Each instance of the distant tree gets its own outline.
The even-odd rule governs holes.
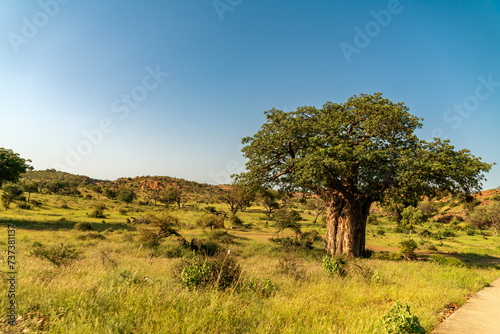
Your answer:
[[[94,208],[90,214],[86,214],[90,217],[93,218],[106,218],[106,214],[105,216],[104,211],[106,208],[107,207],[103,204],[101,203],[94,205]]]
[[[186,241],[178,232],[176,228],[179,224],[179,218],[166,214],[163,215],[158,217],[154,216],[150,216],[144,221],[148,224],[145,226],[140,226],[139,231],[140,235],[139,240],[142,244],[148,247],[157,247],[161,242],[164,239],[171,236],[176,236],[181,243],[186,243]]]
[[[1,148],[0,146],[0,187],[5,182],[12,182],[14,183],[18,181],[21,175],[33,168],[27,163],[32,161],[31,160],[22,158],[16,153],[9,149]]]
[[[264,207],[267,219],[271,219],[271,216],[272,212],[280,208],[280,206],[278,200],[283,196],[277,191],[272,189],[268,189],[262,188],[257,191],[257,198],[260,204]]]
[[[493,228],[496,233],[500,232],[500,203],[494,202],[489,205],[477,207],[474,211],[469,217],[470,223],[478,229],[482,235],[484,235],[483,231],[484,229]]]
[[[118,194],[118,191],[115,189],[111,187],[108,186],[103,188],[103,194],[109,199],[116,199]]]
[[[490,171],[492,165],[481,161],[466,150],[456,151],[449,141],[436,138],[431,142],[420,140],[414,133],[421,126],[420,119],[410,114],[404,103],[395,103],[383,97],[381,93],[371,95],[363,94],[349,98],[345,103],[326,102],[321,110],[314,107],[300,107],[295,111],[285,112],[274,109],[266,112],[267,120],[255,135],[242,140],[247,172],[241,174],[236,180],[255,187],[276,187],[289,192],[311,192],[324,199],[327,212],[326,252],[331,255],[362,256],[365,250],[366,222],[372,202],[391,199],[397,202],[404,200],[410,203],[420,200],[424,196],[432,198],[453,194],[467,195],[480,190],[484,172]]]
[[[408,206],[403,210],[402,215],[401,225],[408,229],[410,232],[410,236],[411,238],[411,234],[414,230],[416,225],[420,225],[424,223],[426,221],[426,217],[422,212],[421,210],[412,206]]]
[[[31,193],[37,193],[39,189],[39,185],[37,182],[31,181],[24,183],[23,186],[22,185],[24,191],[28,193],[28,197],[27,201],[29,202]]]
[[[298,212],[294,210],[290,210],[283,208],[275,212],[275,221],[276,221],[275,225],[278,234],[285,229],[290,229],[294,231],[297,240],[302,234],[300,221],[302,218]]]
[[[203,228],[207,228],[208,226],[212,231],[212,229],[221,228],[225,228],[224,223],[224,219],[225,218],[216,216],[216,215],[209,214],[200,217],[195,220],[195,224]]]
[[[315,217],[313,221],[314,224],[318,223],[317,222],[318,217],[325,212],[325,206],[324,201],[320,198],[311,198],[306,200],[306,205],[307,209],[312,211],[313,212],[314,212]]]
[[[169,186],[159,193],[159,201],[164,204],[167,205],[175,203],[177,204],[179,209],[181,208],[182,198],[182,190],[174,186]]]
[[[94,192],[97,196],[98,200],[100,198],[100,194],[104,193],[103,192],[102,187],[100,185],[92,184],[90,185],[88,185],[87,188]]]
[[[8,185],[3,188],[3,193],[1,197],[4,205],[5,210],[7,210],[12,201],[18,200],[22,198],[23,192],[23,190],[19,185],[13,184],[12,185]]]
[[[245,211],[252,203],[255,199],[255,192],[250,188],[238,183],[234,183],[227,188],[219,198],[227,204],[230,210],[233,215],[239,211]]]
[[[136,197],[135,193],[132,190],[128,189],[123,189],[118,193],[117,198],[118,200],[127,203],[131,203]]]

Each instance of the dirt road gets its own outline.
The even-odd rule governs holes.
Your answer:
[[[500,334],[500,278],[495,281],[472,297],[461,307],[434,330],[431,334]]]

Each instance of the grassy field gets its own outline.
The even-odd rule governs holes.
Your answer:
[[[325,241],[317,240],[311,249],[285,249],[270,241],[277,234],[272,221],[267,221],[260,207],[254,206],[237,215],[252,228],[229,230],[224,235],[202,230],[193,223],[196,218],[206,213],[202,208],[209,205],[227,210],[222,203],[192,205],[188,211],[170,208],[169,213],[179,218],[179,233],[186,239],[210,240],[220,251],[217,256],[207,257],[208,261],[233,261],[242,269],[225,290],[212,285],[190,289],[182,282],[182,269],[194,263],[193,252],[170,237],[154,248],[144,246],[140,240],[140,228],[126,221],[149,213],[159,215],[167,211],[164,205],[152,206],[129,205],[106,199],[88,199],[80,197],[34,194],[30,197],[43,205],[26,211],[14,207],[0,213],[0,251],[2,255],[0,265],[2,278],[7,276],[7,224],[16,225],[16,260],[18,268],[16,294],[18,322],[14,328],[7,325],[8,283],[4,279],[0,284],[0,332],[91,333],[381,333],[379,321],[398,300],[409,305],[428,332],[442,320],[444,308],[451,303],[463,304],[469,294],[473,294],[500,276],[500,235],[490,235],[486,239],[478,234],[467,233],[459,224],[427,223],[417,229],[444,236],[437,238],[412,234],[419,246],[417,252],[421,261],[400,261],[388,260],[392,251],[396,258],[400,242],[410,237],[404,233],[396,233],[394,223],[383,216],[367,227],[367,247],[373,251],[372,257],[347,261],[343,266],[344,274],[328,274],[322,267]],[[80,253],[77,260],[58,266],[45,259],[34,255],[40,247],[61,247],[61,244]],[[466,266],[449,266],[425,259],[432,254],[455,257],[463,261]],[[326,230],[322,223],[312,224],[313,216],[304,210],[302,225],[304,231],[315,229],[324,237]],[[105,219],[90,218],[88,214],[96,203],[105,203]],[[90,232],[76,231],[74,225],[89,221],[96,231]]]

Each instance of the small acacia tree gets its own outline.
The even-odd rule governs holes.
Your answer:
[[[283,196],[278,191],[271,189],[266,189],[262,188],[257,191],[257,198],[260,204],[264,207],[267,219],[271,219],[272,212],[279,209],[280,207],[278,200]]]
[[[179,209],[181,208],[182,198],[182,190],[174,186],[168,186],[161,192],[160,193],[159,197],[159,201],[167,206],[168,205],[173,203],[177,204]]]
[[[27,164],[32,161],[31,160],[20,158],[19,154],[15,153],[11,150],[0,147],[0,186],[6,181],[17,182],[22,174],[26,173],[26,171],[33,168]]]
[[[21,199],[23,194],[23,189],[19,186],[15,184],[11,185],[8,185],[3,188],[3,193],[1,197],[5,210],[8,210],[9,207],[12,202],[16,200]]]
[[[28,193],[28,198],[27,200],[29,203],[30,199],[31,193],[37,193],[39,190],[39,184],[36,182],[32,181],[28,181],[22,185],[24,191]]]
[[[252,203],[255,199],[255,191],[251,188],[239,183],[234,183],[226,188],[220,198],[222,201],[226,202],[232,214],[237,214],[238,210],[244,212],[246,208],[250,207]]]
[[[469,194],[480,189],[483,173],[489,171],[492,165],[480,161],[467,150],[456,151],[448,142],[435,138],[433,142],[421,141],[413,132],[421,126],[420,119],[410,114],[404,103],[394,103],[377,93],[372,95],[363,94],[349,98],[345,103],[326,102],[320,110],[314,107],[299,107],[296,111],[286,112],[274,109],[265,113],[267,120],[254,136],[244,138],[242,151],[247,160],[247,171],[239,176],[239,180],[255,186],[278,187],[285,191],[313,192],[324,200],[327,214],[326,250],[330,255],[344,254],[350,256],[362,256],[364,252],[366,220],[372,203],[390,198],[396,201],[404,200],[408,202],[415,201],[425,195],[431,198],[448,194]]]

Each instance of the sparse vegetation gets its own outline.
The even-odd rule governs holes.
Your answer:
[[[404,257],[397,244],[408,239],[409,230],[402,228],[403,233],[395,233],[396,225],[389,217],[373,211],[370,215],[378,221],[366,231],[367,244],[375,249],[366,252],[366,258],[354,260],[328,256],[324,249],[325,226],[314,222],[315,214],[298,196],[280,199],[280,207],[285,207],[283,215],[272,212],[273,220],[267,220],[264,207],[257,204],[238,214],[245,227],[233,230],[197,225],[198,218],[211,217],[220,225],[226,204],[218,201],[217,189],[212,195],[182,192],[187,200],[180,211],[176,205],[167,212],[163,204],[142,206],[136,201],[126,203],[100,195],[86,186],[77,186],[81,196],[69,195],[69,190],[31,193],[31,211],[20,210],[17,203],[0,215],[0,224],[14,223],[18,228],[19,256],[23,264],[19,273],[20,279],[19,292],[32,298],[20,304],[18,327],[33,331],[90,333],[112,331],[165,333],[165,328],[172,332],[305,332],[379,333],[378,321],[388,313],[392,305],[379,300],[400,300],[412,305],[412,313],[427,330],[436,325],[435,311],[450,302],[463,303],[465,294],[477,291],[497,277],[500,252],[494,228],[486,227],[482,230],[487,239],[481,236],[468,220],[449,223],[426,221],[414,226],[413,238],[418,246],[410,257],[428,261],[401,261]],[[148,310],[148,316],[141,318],[141,327],[126,319],[135,319],[137,309]],[[89,217],[87,213],[96,208],[103,208],[106,219]],[[67,305],[64,313],[53,313],[54,305]],[[298,224],[283,229],[276,235],[280,222]],[[0,286],[0,294],[6,293],[6,284]],[[321,323],[314,321],[318,316],[328,320]],[[225,219],[227,227],[232,226],[230,217]],[[0,298],[0,307],[6,307],[6,301]],[[145,198],[140,189],[136,191],[139,198]],[[442,257],[436,251],[453,254]],[[212,214],[203,209],[213,206]],[[426,304],[418,303],[424,297]]]

